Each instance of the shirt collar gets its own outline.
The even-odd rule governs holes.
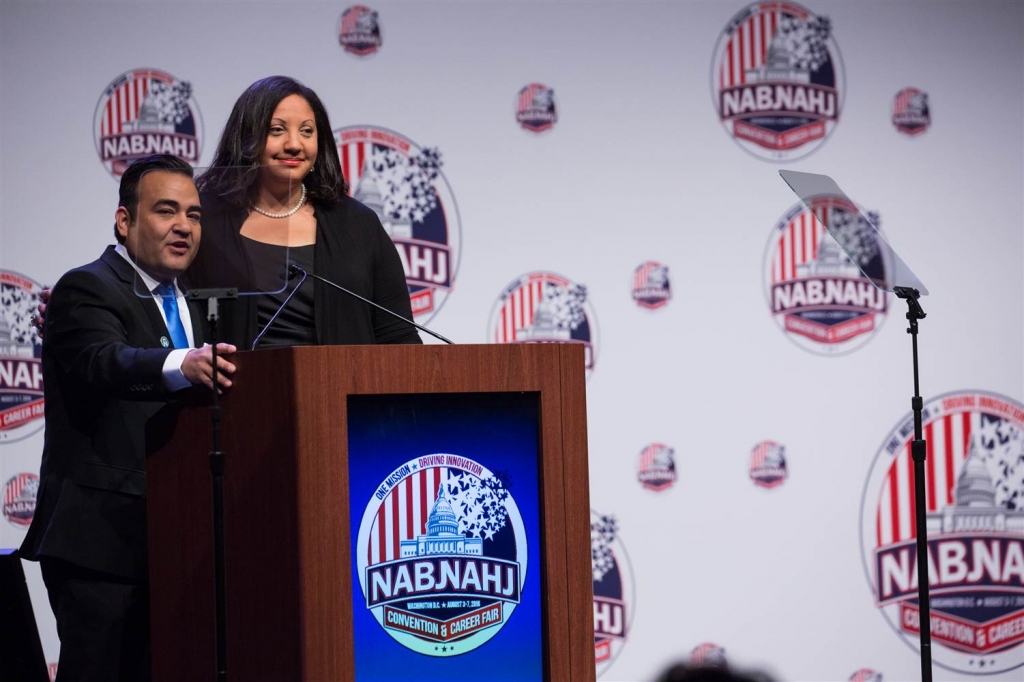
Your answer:
[[[115,251],[128,262],[129,262],[140,277],[146,286],[148,291],[152,294],[160,286],[160,282],[156,280],[147,273],[136,264],[127,251],[126,246],[122,243],[115,244]],[[180,291],[177,286],[176,278],[172,283],[177,296]]]

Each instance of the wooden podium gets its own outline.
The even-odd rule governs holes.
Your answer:
[[[327,346],[274,349],[237,354],[236,386],[223,401],[227,606],[227,665],[229,680],[270,680],[353,681],[353,624],[349,492],[347,401],[350,395],[534,392],[539,395],[540,576],[546,681],[595,681],[584,357],[582,344],[508,344],[452,346]],[[149,436],[153,452],[148,461],[148,486],[153,682],[200,682],[215,679],[215,630],[211,476],[209,472],[210,418],[206,406],[188,406],[174,419],[153,423]]]

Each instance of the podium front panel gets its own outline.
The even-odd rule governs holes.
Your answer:
[[[453,393],[350,395],[347,404],[355,678],[358,682],[413,679],[425,681],[494,680],[539,681],[546,679],[540,488],[540,394],[535,392],[501,392],[493,393]]]

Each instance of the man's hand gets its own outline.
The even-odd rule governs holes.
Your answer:
[[[195,349],[188,353],[181,365],[181,373],[193,384],[201,384],[209,388],[213,388],[213,347],[206,344],[203,348]],[[232,384],[231,377],[235,371],[236,367],[223,357],[235,353],[237,348],[231,344],[219,343],[217,347],[217,363],[218,384],[221,391],[229,388]]]

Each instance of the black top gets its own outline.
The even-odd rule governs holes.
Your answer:
[[[317,224],[313,269],[308,271],[339,284],[407,318],[412,319],[411,303],[399,254],[373,211],[354,199],[344,196],[332,207],[313,202]],[[186,276],[192,287],[212,287],[235,286],[244,291],[253,280],[255,269],[244,246],[240,231],[247,216],[247,210],[233,208],[216,196],[203,192],[202,243],[197,256]],[[415,328],[320,282],[315,282],[313,288],[314,323],[317,344],[359,344],[422,343]],[[250,348],[259,328],[255,296],[245,296],[236,301],[225,301],[220,309],[219,339],[245,349]]]
[[[296,292],[301,277],[288,281],[285,270],[287,261],[294,262],[308,272],[313,271],[315,245],[289,247],[263,243],[243,236],[243,244],[254,269],[254,283],[257,291],[274,293],[255,294],[258,330],[266,327],[275,313],[280,312],[259,341],[257,348],[267,348],[303,345],[313,345],[317,344],[312,279],[307,279]],[[291,295],[291,299],[284,305],[285,300]]]

